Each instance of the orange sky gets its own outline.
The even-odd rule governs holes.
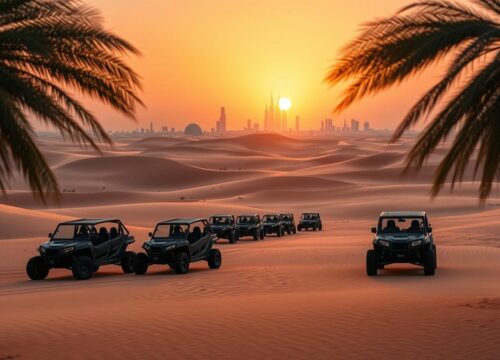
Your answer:
[[[339,93],[339,88],[330,89],[322,80],[341,46],[355,35],[359,24],[372,18],[391,14],[408,0],[308,0],[176,0],[87,0],[88,3],[100,9],[105,17],[107,27],[130,41],[142,51],[144,57],[130,60],[133,67],[143,77],[145,90],[143,96],[148,109],[139,111],[137,124],[93,102],[91,106],[108,129],[130,129],[149,126],[149,121],[153,121],[157,130],[162,124],[182,129],[188,122],[196,122],[208,130],[215,125],[221,104],[226,107],[229,129],[241,129],[249,118],[262,124],[264,108],[271,92],[289,97],[293,103],[289,118],[301,115],[303,128],[318,128],[321,120],[330,114]],[[369,120],[374,128],[393,128],[417,98],[435,79],[436,75],[427,75],[355,105],[333,120],[338,124],[353,117],[362,121]]]

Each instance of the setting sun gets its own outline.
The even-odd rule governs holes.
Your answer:
[[[289,110],[290,109],[292,104],[290,99],[286,98],[280,98],[279,101],[279,106],[280,110],[285,111]]]

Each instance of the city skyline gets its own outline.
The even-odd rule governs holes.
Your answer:
[[[301,118],[299,114],[290,117],[294,122],[288,122],[288,116],[292,112],[281,110],[279,106],[279,100],[283,98],[278,96],[275,101],[274,95],[271,93],[269,100],[265,105],[265,110],[262,122],[247,118],[243,126],[235,126],[233,122],[229,122],[230,126],[228,127],[227,115],[225,106],[220,106],[220,111],[218,119],[214,121],[214,125],[206,127],[202,125],[198,121],[190,122],[181,125],[178,130],[182,131],[183,126],[193,123],[198,124],[206,134],[211,134],[222,135],[228,132],[243,131],[285,132],[312,131],[318,130],[322,132],[345,132],[347,128],[354,129],[353,132],[366,131],[371,131],[370,122],[366,120],[362,121],[361,120],[351,119],[351,126],[347,127],[345,118],[341,119],[337,119],[337,123],[331,118],[326,118],[322,120],[307,122],[313,126],[306,128],[301,125]],[[158,128],[162,129],[161,133],[175,133],[176,128],[169,128],[165,121],[158,120],[159,124]],[[146,127],[137,127],[137,131],[143,133],[154,133],[153,128],[154,120],[148,120],[150,127],[149,132]],[[343,120],[345,125],[340,124]]]
[[[317,126],[309,129],[302,128],[300,115],[296,115],[293,123],[288,123],[286,115],[287,111],[282,111],[274,101],[274,97],[272,95],[270,102],[273,106],[266,105],[264,117],[262,123],[248,119],[243,127],[239,128],[227,128],[232,123],[228,119],[225,106],[221,106],[218,120],[215,121],[213,127],[205,128],[196,122],[187,123],[178,128],[170,127],[162,121],[158,127],[161,131],[154,131],[154,120],[149,120],[149,127],[138,127],[128,131],[125,129],[114,130],[114,132],[133,132],[141,134],[176,134],[183,133],[185,127],[191,124],[199,125],[204,135],[224,135],[230,133],[246,132],[291,133],[306,132],[315,131],[326,134],[331,133],[356,133],[373,131],[377,130],[370,126],[370,121],[366,120],[350,119],[350,127],[345,119],[335,121],[331,118],[326,118],[317,121]],[[273,111],[269,111],[272,107]],[[113,132],[113,130],[108,131]]]

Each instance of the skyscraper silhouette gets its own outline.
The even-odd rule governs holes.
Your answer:
[[[275,129],[275,110],[273,96],[271,93],[271,98],[269,112],[269,129],[267,130],[271,130],[271,131]]]
[[[263,126],[265,131],[269,131],[270,130],[269,121],[269,115],[268,104],[266,103],[265,113],[264,122]]]
[[[277,101],[275,105],[275,113],[274,130],[277,131],[281,131],[282,129],[282,112],[280,108],[279,107],[279,101]],[[278,98],[279,100],[279,97]]]
[[[223,107],[221,107],[221,112],[219,120],[219,132],[220,134],[224,134],[225,133],[227,129],[226,116],[225,108]]]

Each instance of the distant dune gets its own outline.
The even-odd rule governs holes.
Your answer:
[[[224,171],[206,170],[183,164],[179,162],[162,158],[141,156],[110,156],[78,160],[57,168],[56,173],[62,183],[89,186],[93,185],[105,187],[111,190],[132,189],[141,190],[156,191],[190,187],[238,178],[247,177],[255,173],[243,171]]]

